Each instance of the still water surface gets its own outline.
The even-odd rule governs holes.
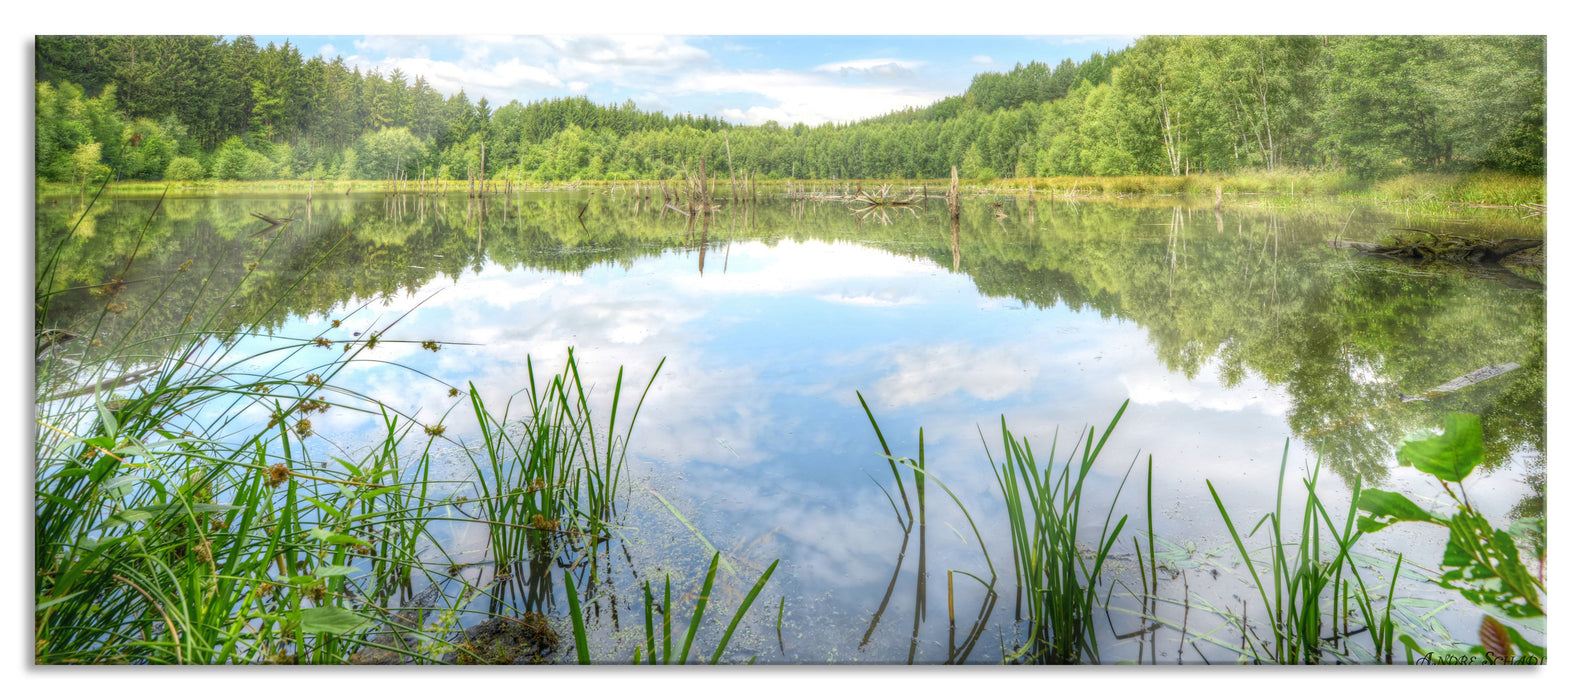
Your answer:
[[[1112,615],[1096,618],[1106,661],[1234,662],[1240,638],[1213,610],[1239,611],[1252,590],[1204,483],[1211,480],[1244,531],[1271,508],[1288,439],[1287,502],[1324,454],[1318,487],[1332,503],[1342,502],[1354,478],[1450,508],[1432,479],[1394,465],[1394,445],[1453,410],[1479,414],[1487,434],[1489,465],[1468,482],[1468,493],[1496,525],[1543,511],[1545,475],[1545,296],[1542,270],[1425,268],[1354,257],[1324,245],[1331,237],[1375,241],[1397,226],[1541,237],[1541,225],[1496,213],[1449,221],[1339,204],[1267,208],[1244,202],[1217,213],[1164,199],[1106,203],[970,199],[954,234],[939,204],[860,219],[844,203],[771,201],[722,209],[704,234],[681,217],[618,190],[610,194],[537,193],[489,201],[322,197],[308,210],[298,197],[172,197],[139,240],[155,200],[129,197],[97,204],[67,246],[64,287],[113,278],[136,249],[122,298],[133,311],[107,320],[153,337],[179,326],[189,309],[155,299],[199,299],[231,318],[265,318],[262,330],[283,339],[311,340],[340,318],[337,339],[398,322],[377,347],[337,376],[338,383],[447,430],[450,468],[464,472],[460,451],[477,435],[448,389],[473,383],[496,411],[527,385],[526,357],[542,380],[574,345],[583,376],[606,398],[620,366],[626,369],[623,407],[664,359],[630,440],[625,542],[589,615],[610,660],[629,659],[642,608],[633,583],[670,574],[680,590],[695,590],[714,547],[730,564],[709,608],[724,617],[771,560],[781,564],[733,644],[729,659],[767,663],[994,662],[1016,633],[1017,606],[1005,514],[982,437],[999,453],[999,419],[1046,455],[1054,439],[1062,461],[1085,426],[1105,424],[1130,401],[1089,483],[1093,537],[1117,488],[1117,512],[1132,516],[1112,564]],[[1144,524],[1143,477],[1153,460],[1155,526],[1169,571],[1160,595],[1199,607],[1162,606],[1160,615],[1189,627],[1135,635],[1137,562],[1129,542]],[[924,429],[928,468],[961,504],[930,482],[926,530],[904,534],[891,505],[895,484],[855,392],[862,391],[896,453],[915,457],[918,429]],[[1420,639],[1475,639],[1476,611],[1409,572],[1402,593]],[[1437,565],[1443,532],[1399,525],[1364,542],[1427,567]],[[376,425],[361,414],[332,412],[313,421],[328,454],[356,454]],[[1429,402],[1400,401],[1478,368],[1513,361],[1521,369]],[[38,204],[39,255],[84,212],[80,200]],[[53,305],[51,324],[66,327],[97,310],[93,296],[72,291]],[[981,532],[999,580],[992,598],[973,577],[992,578],[972,527]],[[253,211],[302,220],[263,236]],[[482,561],[478,533],[457,529],[455,547]],[[280,342],[262,336],[237,343],[238,354]],[[709,650],[722,624],[699,632]],[[202,276],[172,274],[187,259]],[[216,291],[240,286],[241,294],[222,303]],[[419,348],[424,339],[446,343],[438,354]]]

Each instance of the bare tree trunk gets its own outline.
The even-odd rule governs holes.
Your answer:
[[[727,162],[729,170],[729,174],[730,180],[732,201],[734,202],[738,200],[736,181],[734,175],[734,169],[731,157],[731,153],[729,145],[729,132],[727,131],[725,137],[725,146],[727,153]]]
[[[956,166],[952,166],[951,177],[951,184],[947,194],[947,201],[952,221],[959,221],[959,181],[958,172]]]

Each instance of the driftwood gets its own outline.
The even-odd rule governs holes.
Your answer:
[[[1422,393],[1409,396],[1402,394],[1400,398],[1402,402],[1426,401],[1495,377],[1519,368],[1518,363],[1507,363],[1499,365],[1486,366],[1438,386]]]
[[[882,185],[875,193],[869,193],[863,190],[860,183],[857,187],[857,193],[850,197],[864,203],[867,207],[898,206],[912,206],[923,199],[920,195],[913,194],[903,199],[891,193],[891,186],[887,184]]]
[[[1495,263],[1515,253],[1545,245],[1542,239],[1513,238],[1495,241],[1468,236],[1427,232],[1420,229],[1406,229],[1427,235],[1412,237],[1400,237],[1380,243],[1370,243],[1333,239],[1327,244],[1336,249],[1351,249],[1363,254],[1394,259],[1428,261],[1439,260],[1472,263]]]
[[[261,213],[253,212],[251,215],[272,225],[281,225],[297,220],[294,218],[278,218],[269,216]]]

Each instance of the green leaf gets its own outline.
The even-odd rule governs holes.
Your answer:
[[[334,507],[327,502],[320,499],[304,495],[303,498],[317,506],[331,515],[337,520],[344,520],[344,515],[341,510]]]
[[[399,485],[389,486],[376,489],[366,492],[361,496],[366,500],[371,501],[380,496],[400,490],[403,487]]]
[[[1513,540],[1508,533],[1493,528],[1481,514],[1462,510],[1448,522],[1451,533],[1445,549],[1442,565],[1445,571],[1440,580],[1441,587],[1459,591],[1473,604],[1496,607],[1503,615],[1514,618],[1529,618],[1543,615],[1541,587],[1522,563]]]
[[[1506,631],[1512,639],[1517,649],[1521,654],[1535,656],[1547,661],[1547,649],[1543,647],[1529,642],[1520,635],[1514,627],[1506,626]]]
[[[316,539],[327,544],[334,545],[340,544],[353,545],[358,545],[372,548],[372,545],[368,542],[352,536],[334,533],[328,530],[321,528],[314,528],[307,533]]]
[[[67,601],[90,591],[84,590],[80,591],[37,603],[35,607],[35,613],[40,612],[50,607]]]
[[[95,391],[95,406],[98,412],[106,435],[111,436],[115,436],[119,434],[119,426],[113,414],[108,408],[99,394]]]
[[[104,482],[103,488],[107,490],[113,490],[129,484],[134,483],[145,477],[133,474],[127,474],[116,477]]]
[[[1421,508],[1401,494],[1369,488],[1362,491],[1359,496],[1357,504],[1358,511],[1365,514],[1358,519],[1358,527],[1361,532],[1366,533],[1376,532],[1396,522],[1426,522],[1443,523],[1443,520]]]
[[[313,575],[319,578],[326,578],[332,576],[354,575],[362,572],[357,567],[342,565],[325,565],[319,567],[314,570]]]
[[[1475,415],[1460,413],[1451,413],[1445,417],[1445,429],[1443,434],[1422,440],[1404,442],[1396,453],[1402,464],[1410,464],[1419,470],[1446,481],[1459,482],[1472,473],[1473,469],[1484,460],[1483,435],[1479,418]]]
[[[369,624],[368,620],[354,611],[338,607],[316,607],[302,610],[300,616],[301,628],[302,632],[312,634],[347,634],[358,630]]]
[[[90,532],[98,530],[137,523],[179,508],[180,504],[165,503],[126,509],[115,513],[110,516],[102,523],[96,527],[91,529]]]

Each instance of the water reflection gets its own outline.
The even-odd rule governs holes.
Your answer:
[[[338,378],[420,420],[439,419],[456,406],[448,390],[474,382],[490,406],[501,406],[527,381],[524,358],[556,358],[574,344],[596,399],[607,395],[618,366],[640,376],[667,358],[636,429],[632,471],[746,570],[778,557],[785,563],[761,601],[786,596],[787,629],[768,636],[765,619],[750,623],[788,662],[990,661],[999,645],[978,642],[989,626],[1012,627],[1014,601],[969,590],[962,575],[982,560],[954,503],[931,491],[930,531],[897,528],[879,486],[889,475],[852,391],[861,389],[891,434],[927,427],[930,467],[975,518],[997,561],[1009,562],[1004,517],[977,432],[1001,416],[1039,445],[1109,415],[1128,398],[1133,403],[1094,478],[1096,489],[1113,488],[1135,454],[1152,454],[1159,465],[1158,514],[1173,541],[1211,541],[1222,529],[1201,483],[1227,483],[1226,500],[1250,512],[1267,510],[1284,439],[1294,436],[1293,464],[1327,464],[1325,487],[1338,494],[1355,474],[1371,484],[1398,484],[1392,449],[1402,436],[1457,410],[1481,415],[1491,467],[1478,489],[1515,514],[1542,512],[1545,478],[1545,299],[1540,273],[1428,269],[1351,257],[1324,245],[1344,226],[1347,238],[1370,240],[1407,221],[1385,213],[1348,207],[1287,210],[1004,201],[998,208],[968,201],[958,224],[927,202],[916,213],[864,224],[842,204],[800,201],[727,208],[695,222],[637,197],[564,194],[484,200],[322,196],[309,207],[287,198],[174,198],[138,244],[154,200],[122,199],[95,209],[70,241],[45,325],[70,330],[100,319],[115,331],[155,340],[199,318],[221,333],[244,322],[284,337],[307,339],[331,317],[363,330],[407,316]],[[1400,401],[1473,370],[1509,361],[1521,369],[1426,402]],[[37,207],[39,256],[63,236],[81,211],[66,203]],[[315,425],[331,439],[352,444],[366,417],[331,413]],[[91,291],[125,271],[127,313],[104,315],[104,299]],[[553,599],[544,564],[523,577],[522,598],[541,606]],[[301,217],[263,237],[252,211]],[[1489,217],[1475,225],[1529,235],[1531,223]],[[1136,619],[1117,622],[1116,644],[1140,644]],[[636,488],[634,508],[661,522],[669,516]],[[685,533],[656,550],[703,552]],[[1141,495],[1128,488],[1119,509],[1140,512]],[[1214,649],[1150,651],[1219,659]],[[620,603],[594,597],[597,614],[615,615]],[[419,347],[423,339],[455,343],[434,354]]]

